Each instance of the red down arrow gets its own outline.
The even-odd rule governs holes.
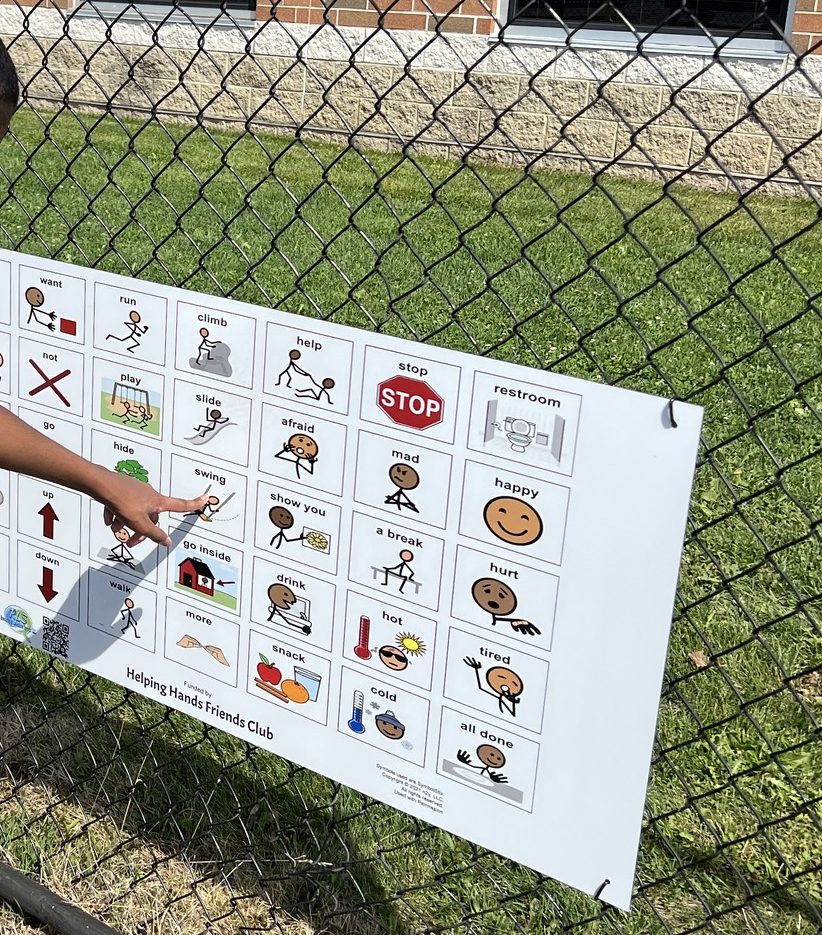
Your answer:
[[[50,502],[47,502],[37,513],[42,516],[43,524],[43,535],[45,538],[54,539],[54,526],[55,522],[59,522],[59,518]]]
[[[53,586],[53,569],[45,567],[42,568],[42,583],[37,585],[46,602],[50,603],[58,593]]]

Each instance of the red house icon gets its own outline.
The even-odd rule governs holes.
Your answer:
[[[187,557],[178,565],[178,584],[210,596],[214,596],[214,576],[207,564],[191,557]]]

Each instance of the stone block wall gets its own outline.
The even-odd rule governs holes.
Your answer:
[[[489,45],[487,37],[408,30],[393,35],[380,30],[289,24],[270,19],[257,25],[201,28],[180,22],[153,28],[142,22],[106,23],[99,19],[39,9],[29,14],[26,35],[17,9],[0,6],[0,35],[8,44],[26,85],[25,98],[34,107],[57,108],[63,105],[152,119],[207,123],[258,132],[300,133],[327,140],[386,150],[404,149],[444,158],[591,171],[603,169],[652,179],[679,179],[720,189],[745,190],[767,179],[786,191],[802,191],[805,184],[822,185],[822,59],[806,57],[797,72],[793,56],[758,60],[647,53],[640,57],[624,52]]]

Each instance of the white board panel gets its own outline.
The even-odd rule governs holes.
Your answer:
[[[13,412],[77,452],[178,496],[210,496],[202,515],[167,517],[173,547],[126,546],[112,535],[99,506],[63,488],[0,472],[0,598],[4,631],[591,894],[608,878],[602,899],[625,909],[629,904],[673,601],[702,414],[698,407],[676,403],[676,428],[660,398],[109,274],[0,251],[0,391]]]

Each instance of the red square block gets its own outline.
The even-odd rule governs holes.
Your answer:
[[[77,332],[77,323],[73,320],[62,318],[60,320],[60,332],[68,335],[76,336]]]

